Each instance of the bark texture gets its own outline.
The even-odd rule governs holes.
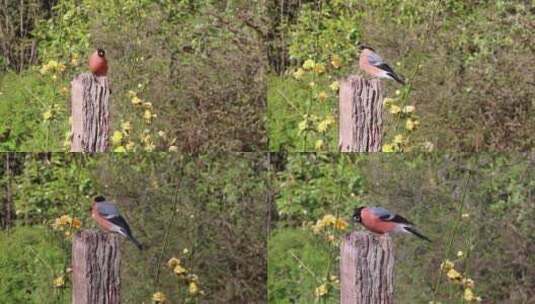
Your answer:
[[[107,77],[98,77],[90,73],[82,73],[73,79],[71,83],[71,97],[72,129],[71,152],[104,152],[107,150],[110,125],[109,112],[109,102],[110,90]]]
[[[119,240],[117,235],[101,232],[86,230],[77,233],[74,237],[72,251],[72,263],[73,291],[72,304],[116,304],[120,303],[120,253]]]
[[[390,304],[394,303],[393,297],[394,287],[394,258],[393,247],[391,238],[387,235],[380,236],[365,232],[360,232],[354,231],[344,237],[341,246],[340,276],[341,280],[341,304]]]
[[[383,104],[382,87],[381,82],[377,79],[368,80],[356,75],[352,75],[341,82],[339,97],[339,148],[341,152],[380,152],[382,148],[383,126]]]

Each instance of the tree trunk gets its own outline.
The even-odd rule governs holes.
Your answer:
[[[104,152],[107,150],[110,125],[109,112],[109,97],[111,92],[109,86],[108,81],[106,76],[98,77],[90,73],[83,73],[74,78],[71,84],[71,97],[72,129],[71,152]]]
[[[380,236],[366,232],[360,232],[355,231],[345,236],[341,246],[341,258],[340,267],[341,289],[341,304],[389,304],[394,303],[393,297],[394,287],[393,279],[394,261],[393,245],[390,236],[386,235]]]
[[[341,83],[339,95],[339,148],[341,152],[380,152],[382,149],[383,125],[383,105],[382,86],[379,79],[367,80],[359,76],[351,75]]]
[[[120,256],[119,239],[118,235],[94,231],[87,230],[76,233],[73,241],[72,254],[73,297],[72,304],[116,304],[120,303]]]

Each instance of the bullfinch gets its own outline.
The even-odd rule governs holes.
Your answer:
[[[392,79],[403,85],[406,84],[393,70],[388,64],[384,62],[382,58],[370,47],[363,45],[359,45],[359,48],[361,51],[359,59],[359,67],[364,71],[373,77],[382,78]]]
[[[129,226],[124,218],[119,214],[119,210],[117,208],[113,203],[108,201],[102,196],[98,196],[94,198],[92,208],[92,217],[99,225],[104,231],[117,233],[127,238],[133,242],[140,251],[143,247],[140,242],[135,239],[132,234]]]
[[[373,232],[380,234],[395,232],[411,233],[420,238],[430,242],[431,240],[417,231],[412,223],[403,217],[380,207],[360,207],[355,209],[353,216],[354,221],[362,224],[367,229]]]
[[[90,70],[94,75],[99,76],[106,76],[108,69],[108,64],[107,62],[105,50],[101,48],[98,48],[95,52],[90,55],[88,64]]]

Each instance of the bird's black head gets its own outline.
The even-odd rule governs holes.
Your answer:
[[[103,202],[107,200],[102,196],[96,196],[94,199],[95,202]]]
[[[362,51],[366,49],[370,50],[374,52],[376,51],[372,48],[366,45],[359,43],[358,46],[359,50]]]
[[[99,57],[104,57],[105,55],[105,50],[101,48],[98,48],[97,51]]]
[[[352,217],[354,222],[356,222],[360,223],[361,221],[361,212],[363,208],[364,210],[364,207],[357,207],[359,208],[355,208],[353,215],[353,217]]]

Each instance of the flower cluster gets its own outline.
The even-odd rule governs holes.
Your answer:
[[[416,109],[414,105],[406,105],[404,106],[400,105],[400,97],[394,98],[385,98],[383,102],[385,109],[403,124],[403,131],[395,135],[392,142],[383,145],[382,150],[384,152],[403,152],[410,149],[409,136],[413,132],[419,127],[420,123],[415,112]],[[426,142],[422,144],[422,148],[426,151],[431,152],[434,148],[432,142]],[[401,94],[400,90],[396,90],[395,94],[398,96]]]
[[[153,303],[157,304],[161,304],[166,303],[167,299],[164,293],[159,291],[153,294],[152,299]]]
[[[195,274],[191,273],[191,271],[183,265],[180,259],[176,257],[172,257],[168,262],[168,267],[176,274],[179,279],[185,283],[188,287],[188,294],[191,296],[203,295],[204,291],[200,290],[198,276]],[[187,249],[183,252],[187,253]]]
[[[169,140],[166,132],[162,130],[156,132],[157,136],[154,136],[151,127],[153,120],[158,116],[153,113],[153,106],[151,102],[145,101],[139,97],[137,92],[130,90],[127,94],[130,99],[130,101],[139,114],[139,119],[142,123],[143,127],[137,133],[137,140],[134,139],[134,124],[128,120],[121,120],[120,129],[113,132],[111,139],[112,144],[114,148],[113,152],[125,152],[136,151],[139,147],[145,151],[154,151],[159,144],[163,145],[168,147],[169,151],[176,151],[177,147],[175,146],[176,138]]]
[[[59,74],[63,72],[66,68],[66,66],[62,63],[57,62],[59,61],[54,60],[50,60],[47,64],[43,65],[39,71],[40,73],[44,75],[48,74],[52,74],[52,77],[54,80],[57,79],[57,74]]]
[[[310,96],[308,100],[315,105],[323,104],[336,98],[339,87],[338,81],[333,81],[332,76],[328,75],[330,69],[339,69],[342,65],[342,61],[341,57],[337,55],[332,55],[329,63],[316,62],[311,59],[305,60],[301,67],[297,68],[292,74],[295,79],[300,80],[307,84],[310,92]],[[322,150],[326,148],[326,143],[330,142],[328,131],[335,125],[335,120],[332,114],[328,114],[323,117],[318,117],[318,115],[310,114],[308,110],[306,114],[302,114],[303,119],[298,124],[298,135],[314,134],[318,136],[313,141],[315,150]]]
[[[52,224],[52,228],[53,230],[60,231],[64,232],[65,237],[70,237],[72,233],[73,230],[78,230],[81,226],[81,222],[78,218],[69,216],[70,215],[63,215],[60,217],[55,219],[54,223]]]
[[[338,231],[341,232],[346,230],[349,225],[343,218],[338,218],[331,214],[325,214],[322,219],[317,220],[315,224],[312,225],[311,228],[314,234],[319,234],[324,232],[326,239],[330,242],[336,243],[336,238],[334,232]]]
[[[464,275],[455,269],[455,263],[447,259],[441,263],[440,268],[442,272],[446,273],[447,278],[453,283],[458,284],[464,289],[463,296],[464,301],[471,302],[481,302],[481,297],[475,295],[473,290],[475,286],[475,284],[473,280],[464,276]],[[461,250],[457,254],[458,257],[462,257],[464,254]]]
[[[320,298],[325,297],[331,289],[335,288],[339,288],[339,280],[336,276],[332,275],[327,279],[328,278],[324,278],[323,277],[322,282],[319,286],[315,288],[314,292],[314,296],[319,299]]]
[[[60,111],[61,109],[59,105],[57,104],[51,104],[53,105],[49,105],[46,110],[42,113],[43,120],[44,122],[51,121],[53,120]]]

